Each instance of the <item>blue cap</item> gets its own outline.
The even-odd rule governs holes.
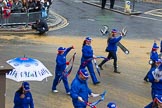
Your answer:
[[[156,44],[158,43],[154,43],[152,49],[156,49],[160,47]]]
[[[83,75],[86,79],[87,77],[88,79],[89,75],[86,69],[80,69],[79,72],[79,74]]]
[[[90,37],[86,37],[85,40],[90,41],[93,39]]]
[[[28,82],[23,82],[22,85],[23,86],[25,90],[30,90],[30,86]]]
[[[158,102],[162,103],[162,95],[156,95],[155,98]]]
[[[65,51],[66,48],[62,47],[60,47],[59,46],[58,51]]]
[[[112,29],[111,33],[112,32],[113,33],[117,33],[117,30],[116,29]]]
[[[107,104],[107,108],[117,108],[116,104],[114,102],[110,102]]]

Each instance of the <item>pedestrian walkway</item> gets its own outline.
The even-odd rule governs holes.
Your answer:
[[[63,17],[52,11],[49,11],[49,15],[47,19],[47,23],[49,27],[49,30],[55,30],[63,27],[67,25],[67,20]],[[36,33],[34,32],[36,31],[31,29],[31,25],[16,25],[12,26],[6,26],[0,27],[0,33],[4,33],[8,34],[13,33]]]
[[[118,1],[115,2],[116,6],[115,4],[114,9],[110,9],[109,6],[110,8],[110,3],[106,3],[105,9],[113,11],[119,13],[126,15],[137,15],[142,13],[143,12],[134,10],[130,13],[128,13],[124,12],[124,4],[125,6],[124,2]],[[93,1],[84,1],[82,2],[90,5],[93,5],[101,8],[101,1],[97,1],[95,0]]]
[[[121,0],[116,0],[115,2],[114,9],[110,9],[109,6],[110,8],[110,4],[109,0],[107,0],[106,4],[105,9],[119,13],[126,15],[135,15],[144,14],[148,14],[156,16],[160,16],[161,18],[161,12],[158,12],[162,10],[162,1],[158,1],[146,0],[140,0],[134,1],[128,0],[126,1],[130,1],[130,7],[132,11],[131,13],[125,13],[124,11],[125,5],[125,1]],[[102,0],[86,0],[82,2],[88,4],[90,5],[93,5],[101,8],[101,6]]]

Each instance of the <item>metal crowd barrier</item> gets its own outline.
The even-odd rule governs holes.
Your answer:
[[[4,18],[2,13],[2,15],[0,15],[0,24],[1,26],[14,25],[27,25],[31,23],[34,23],[37,19],[41,19],[42,17],[42,12],[40,11],[38,12],[31,12],[27,13],[29,12],[23,13],[11,13],[9,17],[8,18]]]

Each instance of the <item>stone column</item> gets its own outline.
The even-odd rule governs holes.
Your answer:
[[[6,73],[12,70],[13,68],[9,65],[6,63],[1,63],[0,66],[0,106],[1,108],[5,108],[5,100],[6,86]]]

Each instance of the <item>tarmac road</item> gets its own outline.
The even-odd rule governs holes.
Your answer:
[[[64,35],[66,34],[74,36],[97,36],[95,37],[101,36],[100,29],[103,25],[107,25],[111,28],[109,29],[115,28],[119,30],[121,30],[121,28],[125,26],[127,27],[129,32],[127,37],[125,38],[132,39],[156,39],[160,37],[161,37],[161,30],[160,28],[162,27],[161,20],[162,22],[161,17],[157,17],[149,14],[154,12],[149,12],[145,15],[145,10],[142,14],[129,16],[130,15],[125,15],[108,10],[102,10],[101,8],[81,2],[86,0],[55,0],[54,2],[53,0],[53,5],[51,6],[51,10],[52,10],[66,18],[69,24],[68,26],[62,29],[55,31],[53,31],[49,32],[49,35],[55,34],[58,35]],[[92,0],[88,1],[91,2],[98,1],[100,0]],[[146,8],[148,7],[144,7],[140,6],[140,9]]]
[[[140,46],[133,47],[135,45],[130,46],[129,48],[133,54],[126,56],[119,50],[120,59],[119,62],[119,70],[123,73],[119,74],[116,74],[112,72],[113,69],[111,61],[104,66],[105,70],[101,71],[101,78],[99,78],[102,83],[94,87],[90,77],[88,82],[90,87],[96,93],[100,93],[107,89],[107,93],[104,101],[97,106],[99,108],[105,108],[109,101],[114,101],[118,104],[120,108],[135,108],[141,108],[145,105],[151,100],[150,93],[150,84],[143,83],[143,77],[146,73],[150,66],[146,64],[148,55],[144,54],[147,57],[143,57],[138,54],[138,52],[134,52],[133,49],[144,53],[150,48],[146,46],[153,41],[146,40],[146,45],[144,46],[142,45],[142,41],[138,40]],[[80,47],[82,43],[80,40],[83,38],[69,37],[61,37],[63,36],[57,37],[51,37],[51,40],[49,37],[41,37],[33,36],[38,42],[31,41],[28,35],[27,35],[25,40],[23,37],[19,37],[15,36],[14,38],[8,40],[4,39],[0,46],[1,56],[2,60],[7,60],[16,57],[25,55],[28,57],[32,57],[38,59],[43,62],[44,65],[49,69],[52,74],[55,66],[56,49],[62,44],[63,46],[67,46],[71,43],[75,44],[76,48],[77,55],[75,60],[74,69],[72,73],[69,77],[70,84],[75,76],[77,70],[80,64],[80,56],[81,58]],[[44,82],[30,82],[34,100],[36,108],[72,108],[71,98],[66,94],[62,82],[58,87],[59,93],[55,94],[51,92],[51,86],[53,81],[53,77],[49,77],[48,82],[42,81]],[[6,98],[6,108],[13,108],[13,98],[15,92],[21,84],[11,80],[7,79]],[[102,46],[93,45],[96,51],[96,55],[107,55],[103,51]],[[93,42],[99,44],[103,43],[106,39],[97,38],[93,38]],[[67,56],[70,58],[74,51]],[[50,39],[46,42],[43,42],[46,38]],[[131,41],[130,39],[131,43],[135,43],[138,41]],[[90,99],[91,102],[97,99]],[[13,36],[8,36],[10,39]],[[59,38],[60,42],[57,42]],[[97,60],[98,63],[101,60]],[[45,44],[48,42],[49,44]],[[144,52],[143,50],[144,47]],[[98,77],[97,73],[96,74]]]
[[[101,35],[99,31],[103,24],[109,24],[111,28],[115,27],[120,30],[123,26],[127,26],[129,31],[129,36],[124,39],[123,43],[128,45],[128,47],[131,52],[129,56],[125,56],[122,52],[119,51],[120,58],[119,65],[120,71],[123,73],[119,74],[114,74],[112,71],[112,63],[104,65],[105,70],[101,72],[102,77],[100,78],[101,84],[97,86],[93,86],[91,79],[89,79],[89,84],[94,92],[99,93],[104,92],[102,91],[107,90],[107,94],[105,99],[102,103],[98,105],[98,108],[105,108],[109,101],[116,101],[120,108],[143,108],[151,100],[150,93],[150,84],[145,84],[142,79],[150,67],[147,63],[148,61],[148,57],[147,53],[149,52],[152,45],[152,40],[161,37],[161,23],[159,23],[159,20],[152,20],[143,18],[139,18],[132,16],[126,16],[115,13],[105,10],[104,11],[96,7],[87,5],[81,2],[77,2],[73,0],[56,0],[52,6],[53,11],[67,18],[69,25],[59,30],[47,32],[46,38],[56,36],[64,40],[60,41],[54,41],[53,44],[47,44],[47,42],[34,42],[29,39],[20,39],[24,36],[20,35],[19,37],[15,36],[15,38],[7,40],[8,39],[0,39],[1,45],[0,43],[1,59],[6,60],[19,56],[23,56],[24,54],[27,56],[36,58],[43,62],[44,65],[50,70],[52,74],[55,66],[54,60],[56,56],[56,50],[60,44],[67,46],[67,42],[70,45],[74,43],[70,41],[74,39],[73,35],[78,38],[75,44],[81,46],[82,42],[81,40],[83,36],[93,36],[94,40],[94,43],[98,42],[102,42],[97,46],[96,44],[95,49],[97,50],[96,54],[101,55],[106,55],[103,51],[106,43],[103,38],[95,39],[95,37],[99,37]],[[65,94],[62,82],[58,87],[59,93],[54,95],[51,91],[51,88],[53,77],[49,77],[47,82],[31,82],[31,86],[36,108],[72,108],[71,98]],[[13,108],[13,100],[14,94],[20,85],[21,84],[7,79],[6,98],[6,108]],[[77,53],[77,56],[75,62],[73,73],[69,77],[69,82],[71,82],[75,75],[80,63],[80,57],[81,55],[79,46]],[[44,37],[34,36],[38,41],[45,38]],[[96,99],[90,99],[90,101],[94,101]],[[30,38],[30,35],[25,36]],[[144,57],[142,55],[143,53]]]

